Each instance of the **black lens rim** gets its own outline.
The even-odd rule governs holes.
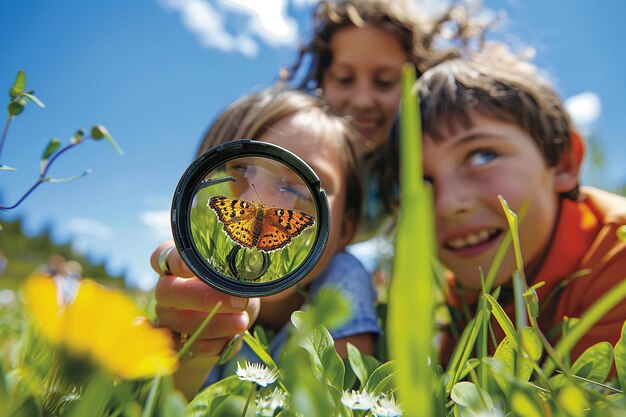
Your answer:
[[[313,269],[321,257],[328,241],[330,222],[330,211],[327,199],[318,176],[301,158],[280,146],[269,143],[247,139],[240,139],[224,143],[206,151],[190,164],[181,177],[174,192],[171,209],[171,224],[175,244],[182,259],[190,270],[201,280],[215,289],[231,295],[248,298],[266,296],[278,293],[296,284]],[[285,164],[300,176],[311,192],[317,208],[317,230],[312,249],[302,263],[294,270],[283,277],[269,282],[259,283],[252,283],[237,281],[210,268],[204,261],[193,243],[190,221],[191,203],[195,195],[197,185],[212,171],[222,164],[232,159],[251,156],[269,158]]]

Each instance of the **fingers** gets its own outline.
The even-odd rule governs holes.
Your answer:
[[[174,246],[172,241],[162,243],[152,254],[150,260],[152,268],[160,275],[155,288],[156,312],[158,326],[168,328],[174,332],[174,340],[178,349],[182,346],[181,334],[192,335],[205,319],[207,315],[217,304],[221,303],[218,313],[214,316],[193,344],[190,356],[198,360],[203,357],[218,356],[233,337],[246,331],[258,316],[261,301],[257,298],[250,299],[228,295],[213,288],[194,276],[184,263],[176,250],[170,250],[165,260],[165,250]],[[166,268],[170,274],[164,274]]]
[[[249,303],[249,299],[245,298],[231,296],[215,289],[206,284],[195,277],[189,278],[182,278],[171,275],[161,275],[158,280],[155,289],[155,299],[160,306],[168,308],[203,311],[206,312],[211,311],[218,302],[222,302],[219,312],[240,312],[245,310]]]
[[[182,260],[179,253],[175,250],[171,250],[167,256],[166,261],[170,274],[180,277],[192,277],[194,274],[190,271]],[[150,258],[151,268],[160,275],[164,275],[164,272],[159,265],[159,257],[163,251],[171,247],[175,247],[174,242],[170,240],[165,242],[158,246],[152,254]]]
[[[250,325],[250,318],[246,312],[230,313],[216,314],[210,321],[199,337],[201,339],[209,339],[230,338],[245,331]],[[157,306],[155,310],[158,318],[159,326],[168,328],[177,333],[193,334],[206,317],[208,313],[188,310],[175,310],[164,308]]]

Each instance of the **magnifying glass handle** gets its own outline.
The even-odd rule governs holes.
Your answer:
[[[240,277],[243,276],[238,269],[236,257],[238,253],[242,248],[240,245],[235,245],[231,250],[226,257],[231,274],[236,277]],[[269,255],[265,252],[260,252],[262,256],[262,265],[258,271],[254,274],[249,274],[242,280],[249,281],[255,281],[262,277],[265,273],[270,265],[270,260]]]

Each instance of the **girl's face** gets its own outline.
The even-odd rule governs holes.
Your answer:
[[[292,152],[304,160],[318,174],[329,204],[331,221],[328,241],[324,253],[314,268],[300,284],[305,285],[317,277],[328,265],[332,257],[338,252],[344,249],[351,239],[353,229],[349,225],[355,220],[344,215],[345,197],[345,178],[342,160],[339,155],[339,150],[336,142],[320,129],[310,127],[317,121],[307,114],[299,113],[282,119],[273,126],[258,140],[275,144]],[[263,299],[267,301],[273,301],[282,299],[296,292],[295,286],[276,294]]]
[[[322,88],[325,99],[335,113],[350,117],[354,125],[364,139],[357,150],[362,155],[372,153],[387,140],[388,131],[398,108],[401,92],[401,80],[402,66],[407,60],[407,55],[400,44],[392,35],[377,27],[362,27],[348,26],[337,31],[330,40],[332,62],[323,75]]]

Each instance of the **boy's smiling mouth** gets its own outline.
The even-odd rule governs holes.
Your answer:
[[[449,250],[455,252],[456,254],[470,256],[474,255],[476,251],[481,251],[487,247],[491,243],[502,233],[502,229],[492,228],[487,228],[466,234],[462,236],[451,239],[444,242],[444,247]]]

